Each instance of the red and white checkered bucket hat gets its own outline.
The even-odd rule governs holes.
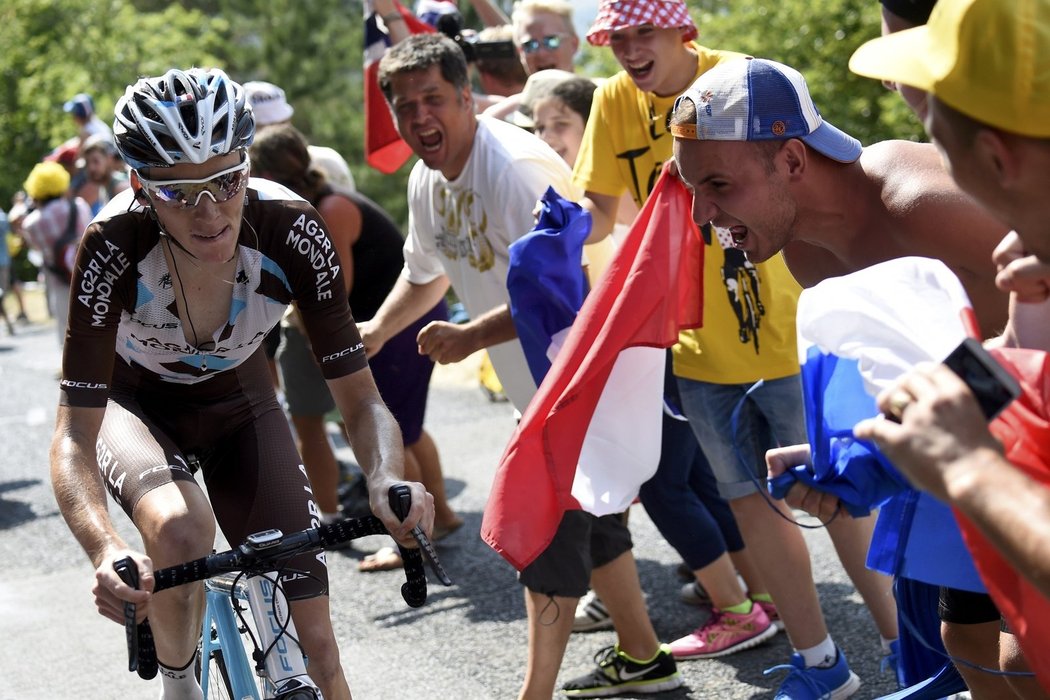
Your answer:
[[[683,0],[601,0],[597,15],[586,36],[588,43],[597,46],[609,45],[609,32],[649,24],[659,28],[681,28],[683,41],[689,41],[698,37],[698,31]]]

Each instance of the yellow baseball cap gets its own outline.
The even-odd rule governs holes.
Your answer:
[[[900,83],[924,90],[951,107],[982,123],[1021,135],[1039,138],[1050,137],[1050,0],[939,0],[926,25],[890,34],[863,44],[850,58],[849,69],[859,75]]]

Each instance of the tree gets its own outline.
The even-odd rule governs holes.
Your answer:
[[[140,75],[159,75],[170,67],[219,66],[240,82],[260,78],[282,86],[296,111],[292,121],[311,142],[336,148],[348,160],[360,189],[404,223],[406,212],[405,192],[409,165],[388,177],[364,165],[362,0],[270,0],[262,12],[254,0],[72,0],[11,0],[0,7],[0,151],[5,154],[5,167],[0,174],[0,201],[5,207],[34,164],[74,132],[74,126],[60,106],[76,92],[92,93],[101,118],[111,122],[113,106],[127,85]],[[828,120],[868,143],[887,138],[922,138],[922,127],[898,98],[876,82],[851,75],[846,66],[849,55],[863,41],[879,32],[878,5],[871,0],[783,0],[773,5],[766,0],[688,0],[706,45],[774,59],[796,67],[807,77],[815,101]],[[608,48],[585,47],[580,56],[581,72],[594,76],[610,75],[620,69]],[[497,2],[507,12],[509,0]],[[459,2],[466,14],[470,2]]]
[[[797,69],[805,76],[812,96],[823,116],[829,121],[867,144],[891,138],[924,139],[923,128],[897,94],[887,91],[879,82],[857,76],[848,70],[848,59],[861,43],[878,35],[880,30],[880,5],[870,0],[782,0],[774,4],[764,0],[704,0],[692,3],[703,43],[710,47],[727,49],[782,62]]]
[[[92,94],[100,118],[112,122],[113,106],[127,84],[144,74],[158,74],[173,65],[211,65],[217,62],[216,51],[230,28],[224,19],[168,4],[159,12],[141,12],[124,0],[20,0],[0,6],[0,85],[0,152],[5,153],[5,167],[0,173],[0,202],[5,209],[33,166],[54,147],[75,134],[75,126],[61,105],[77,92]]]

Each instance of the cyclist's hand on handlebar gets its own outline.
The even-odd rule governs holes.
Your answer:
[[[150,558],[141,553],[125,550],[114,550],[105,557],[95,571],[95,580],[92,591],[99,614],[120,624],[124,624],[124,601],[136,604],[136,621],[140,623],[148,616],[148,606],[154,585],[153,566]],[[137,565],[139,576],[139,589],[130,588],[120,577],[114,569],[114,562],[130,556]]]
[[[415,482],[386,481],[369,485],[370,506],[372,511],[383,523],[392,536],[402,547],[416,547],[417,543],[411,534],[412,529],[418,525],[429,538],[433,530],[434,514],[433,496],[429,494],[421,483]],[[391,509],[389,501],[389,489],[400,483],[407,485],[411,491],[411,507],[406,518],[403,522]]]

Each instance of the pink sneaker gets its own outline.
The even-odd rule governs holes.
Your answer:
[[[776,633],[776,629],[760,605],[753,604],[751,612],[747,614],[736,614],[715,609],[708,620],[699,628],[690,634],[669,644],[675,660],[700,659],[720,657],[753,647],[773,637]]]
[[[784,624],[780,617],[777,609],[774,603],[757,600],[753,600],[754,605],[761,607],[778,632],[783,632],[785,628]]]

